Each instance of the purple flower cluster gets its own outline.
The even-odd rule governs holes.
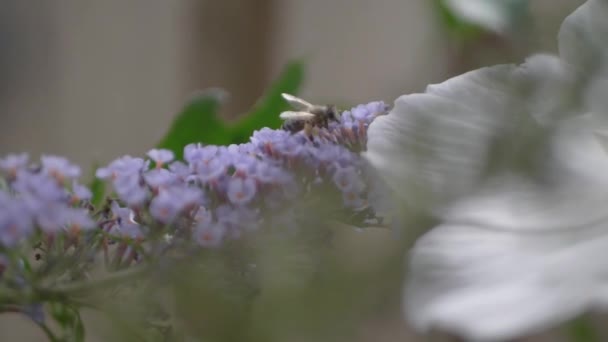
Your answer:
[[[88,188],[78,183],[77,179],[80,175],[80,168],[72,164],[64,158],[56,156],[42,156],[39,165],[28,165],[29,159],[28,154],[12,154],[0,160],[0,170],[5,174],[5,184],[0,190],[0,246],[12,246],[23,240],[35,231],[40,231],[45,234],[52,235],[63,232],[76,233],[83,229],[89,229],[95,227],[95,222],[91,219],[87,205],[91,197],[91,193]]]
[[[379,115],[386,113],[389,107],[383,102],[377,101],[359,105],[348,111],[345,111],[341,114],[340,123],[334,123],[330,125],[329,129],[336,138],[336,142],[343,146],[345,146],[354,151],[359,152],[365,149],[367,141],[367,130],[370,123]]]
[[[0,170],[4,176],[0,180],[0,246],[13,246],[37,232],[51,236],[63,232],[73,234],[96,227],[112,239],[145,240],[149,234],[158,232],[172,236],[177,234],[206,247],[216,246],[226,239],[236,238],[265,224],[268,218],[287,226],[297,226],[294,207],[297,202],[315,195],[315,190],[332,191],[344,200],[338,206],[356,212],[367,209],[367,189],[365,180],[361,172],[362,166],[359,152],[365,149],[367,127],[376,116],[385,112],[387,108],[382,102],[373,102],[344,112],[339,122],[333,122],[326,128],[318,129],[312,139],[303,132],[296,133],[265,128],[255,132],[248,143],[226,146],[191,144],[184,148],[184,161],[175,161],[172,151],[159,149],[149,151],[146,158],[123,156],[96,171],[96,177],[112,184],[113,192],[104,206],[94,215],[91,210],[91,190],[77,182],[81,169],[60,156],[43,156],[37,165],[30,165],[27,154],[9,155],[0,160]]]
[[[357,211],[367,208],[366,187],[361,171],[361,161],[357,152],[365,148],[366,131],[369,124],[376,116],[385,112],[387,108],[382,102],[375,102],[365,105],[361,105],[343,113],[340,123],[334,123],[327,128],[320,129],[312,140],[304,134],[266,128],[255,132],[248,143],[226,146],[191,144],[184,148],[184,161],[173,161],[173,154],[166,150],[152,150],[148,152],[149,159],[134,158],[129,156],[122,157],[97,171],[97,177],[111,181],[121,204],[113,207],[114,217],[125,217],[112,227],[113,232],[140,236],[151,229],[150,225],[173,225],[192,234],[193,240],[204,246],[215,246],[227,238],[236,238],[248,231],[257,229],[269,215],[289,212],[294,202],[318,188],[330,188],[342,195],[344,207]],[[153,221],[139,225],[134,217],[142,217],[146,209]],[[155,164],[155,168],[150,168],[151,161]]]

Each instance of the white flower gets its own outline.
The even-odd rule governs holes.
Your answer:
[[[519,337],[575,317],[585,311],[608,306],[608,156],[605,147],[608,116],[608,0],[589,0],[565,20],[559,34],[560,57],[535,55],[520,66],[499,66],[477,70],[427,88],[426,93],[401,96],[388,115],[376,119],[369,128],[368,150],[364,155],[384,181],[400,196],[399,203],[431,215],[441,223],[419,239],[411,252],[409,273],[404,292],[404,310],[414,326],[422,330],[441,329],[474,340],[501,340]]]

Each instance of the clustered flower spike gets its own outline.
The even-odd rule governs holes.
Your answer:
[[[354,211],[367,210],[366,187],[361,171],[362,165],[357,153],[365,148],[367,128],[375,117],[386,112],[387,106],[381,102],[373,102],[344,112],[340,122],[334,122],[326,128],[319,129],[312,141],[304,132],[296,133],[266,128],[254,132],[249,142],[243,144],[226,146],[205,145],[194,143],[184,147],[184,161],[173,161],[174,155],[169,150],[155,149],[146,153],[150,160],[139,159],[126,156],[118,159],[97,171],[97,177],[111,180],[120,203],[120,209],[143,217],[143,209],[147,208],[152,221],[116,220],[108,229],[119,234],[122,230],[114,227],[124,225],[140,225],[138,232],[148,232],[156,225],[187,225],[182,231],[188,231],[201,246],[217,246],[225,238],[235,238],[262,225],[264,217],[287,211],[298,197],[324,184],[341,194],[344,207]],[[155,162],[156,168],[149,168],[150,162]],[[130,228],[124,230],[130,233],[134,230]]]
[[[33,167],[28,167],[29,157],[25,154],[19,155],[10,155],[0,160],[0,168],[6,173],[6,187],[0,190],[0,245],[7,247],[12,246],[27,238],[36,230],[51,235],[63,232],[76,233],[82,230],[94,228],[96,224],[90,216],[86,205],[91,197],[90,190],[75,181],[80,174],[80,168],[72,164],[64,158],[55,156],[42,156],[40,165]],[[67,188],[67,184],[72,184],[71,189]]]
[[[96,171],[96,177],[111,183],[113,192],[102,207],[94,209],[90,202],[93,195],[90,189],[78,182],[81,169],[61,156],[43,155],[40,162],[31,164],[27,154],[13,154],[0,159],[0,170],[3,180],[0,190],[0,245],[8,247],[16,245],[38,232],[52,241],[57,234],[65,233],[77,238],[81,231],[95,228],[112,241],[122,241],[121,248],[126,257],[138,254],[122,240],[142,241],[157,230],[170,237],[178,235],[204,247],[218,246],[226,239],[236,238],[265,225],[279,223],[287,227],[297,226],[294,205],[305,196],[311,196],[318,189],[333,191],[344,201],[337,205],[353,212],[367,211],[367,190],[358,153],[366,148],[367,128],[375,117],[386,112],[387,106],[380,102],[373,102],[344,112],[339,122],[333,122],[326,128],[319,128],[312,140],[303,132],[297,133],[266,128],[254,132],[249,142],[237,145],[223,146],[191,144],[184,148],[184,161],[175,161],[173,151],[161,149],[151,149],[145,158],[123,156]]]

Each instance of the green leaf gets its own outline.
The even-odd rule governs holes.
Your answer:
[[[99,166],[98,164],[94,164],[92,170],[92,179],[89,184],[89,188],[92,193],[91,203],[96,207],[101,204],[105,195],[105,182],[95,176],[95,172]]]
[[[224,91],[219,89],[209,89],[192,99],[183,109],[174,120],[168,132],[158,145],[158,148],[162,148],[171,150],[175,153],[176,159],[181,159],[183,155],[183,150],[185,146],[191,143],[215,144],[220,145],[230,143],[231,139],[230,129],[217,115],[220,106],[226,96]]]
[[[289,107],[280,95],[284,93],[297,94],[303,80],[303,65],[299,60],[287,64],[276,81],[272,84],[263,97],[259,100],[251,111],[233,124],[228,124],[218,117],[217,112],[226,95],[223,91],[216,89],[207,90],[189,102],[177,116],[168,132],[157,147],[172,150],[178,159],[183,158],[183,149],[187,144],[199,142],[203,144],[226,145],[233,143],[242,143],[248,140],[252,132],[263,127],[278,128],[281,122],[278,114]]]
[[[265,127],[276,128],[280,127],[281,121],[278,115],[289,107],[280,94],[282,93],[297,94],[303,82],[304,76],[304,67],[302,61],[292,61],[285,66],[278,78],[269,88],[261,99],[254,106],[254,108],[234,125],[230,143],[242,143],[248,140],[253,131]]]

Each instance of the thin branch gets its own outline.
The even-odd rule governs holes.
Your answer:
[[[80,293],[114,286],[140,277],[149,271],[150,267],[146,265],[136,266],[125,270],[112,273],[104,277],[93,280],[89,280],[67,284],[50,288],[46,287],[38,288],[34,291],[44,299],[52,298],[63,297]]]

